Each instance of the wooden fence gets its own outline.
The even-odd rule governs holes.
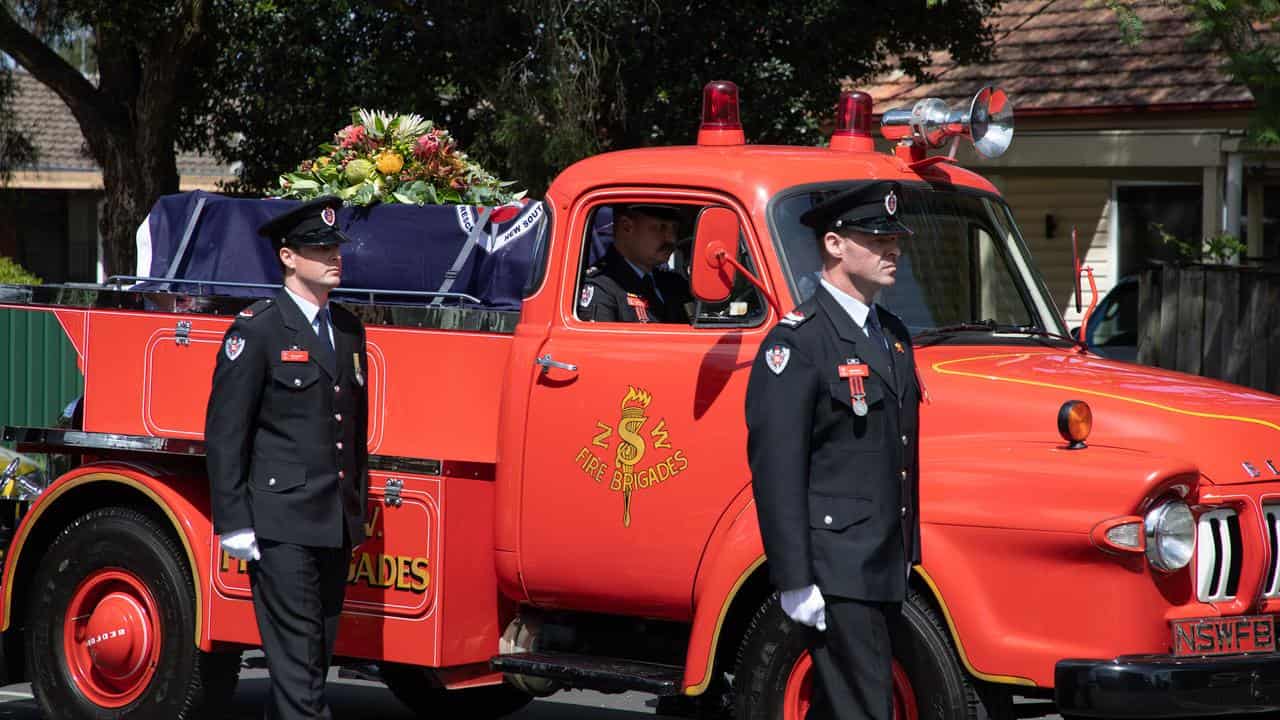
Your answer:
[[[1164,266],[1147,268],[1140,275],[1138,362],[1204,376],[1280,394],[1280,274],[1247,267],[1214,265]]]

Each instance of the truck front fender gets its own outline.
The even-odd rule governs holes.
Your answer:
[[[208,587],[201,579],[210,577],[212,554],[209,550],[212,537],[208,508],[207,483],[201,478],[186,477],[163,469],[134,463],[102,462],[79,467],[54,481],[35,501],[18,526],[5,558],[2,580],[3,602],[1,631],[8,630],[12,621],[15,585],[30,575],[42,552],[69,520],[104,503],[152,506],[166,517],[184,550],[194,592],[196,614],[194,643],[204,651],[212,650],[206,631],[205,614],[209,606]]]

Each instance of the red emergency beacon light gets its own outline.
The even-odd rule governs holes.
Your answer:
[[[739,115],[738,87],[731,81],[711,81],[704,86],[703,96],[702,119],[697,140],[697,145],[716,146],[741,145],[746,143]]]
[[[871,134],[871,125],[873,102],[869,94],[859,91],[844,91],[841,95],[836,108],[836,124],[830,142],[830,149],[835,150],[868,152],[874,150],[874,141]]]

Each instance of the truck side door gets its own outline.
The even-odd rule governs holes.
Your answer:
[[[750,481],[745,449],[744,395],[752,359],[774,319],[763,297],[743,279],[727,301],[714,305],[694,302],[688,324],[593,322],[579,317],[587,272],[608,245],[608,213],[620,203],[666,204],[678,208],[681,218],[673,269],[683,271],[701,208],[718,205],[734,209],[743,228],[738,257],[754,272],[761,250],[744,209],[730,198],[699,190],[631,191],[612,189],[585,195],[569,214],[569,247],[554,320],[540,357],[577,368],[550,366],[536,378],[530,395],[523,479],[519,557],[524,587],[533,601],[563,608],[681,619],[690,616],[692,586],[703,548],[726,506]]]

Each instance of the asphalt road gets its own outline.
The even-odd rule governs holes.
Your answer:
[[[535,701],[518,713],[509,717],[513,720],[648,720],[670,717],[655,714],[653,696],[636,693],[615,694],[609,695],[586,691],[569,691]],[[335,670],[328,681],[329,699],[335,720],[417,720],[381,683],[338,678]],[[266,671],[261,669],[244,669],[234,698],[235,720],[256,720],[261,717],[261,709],[268,683]],[[0,688],[0,720],[52,720],[41,715],[28,684],[18,684]],[[1045,720],[1061,720],[1059,715],[1048,715]]]

